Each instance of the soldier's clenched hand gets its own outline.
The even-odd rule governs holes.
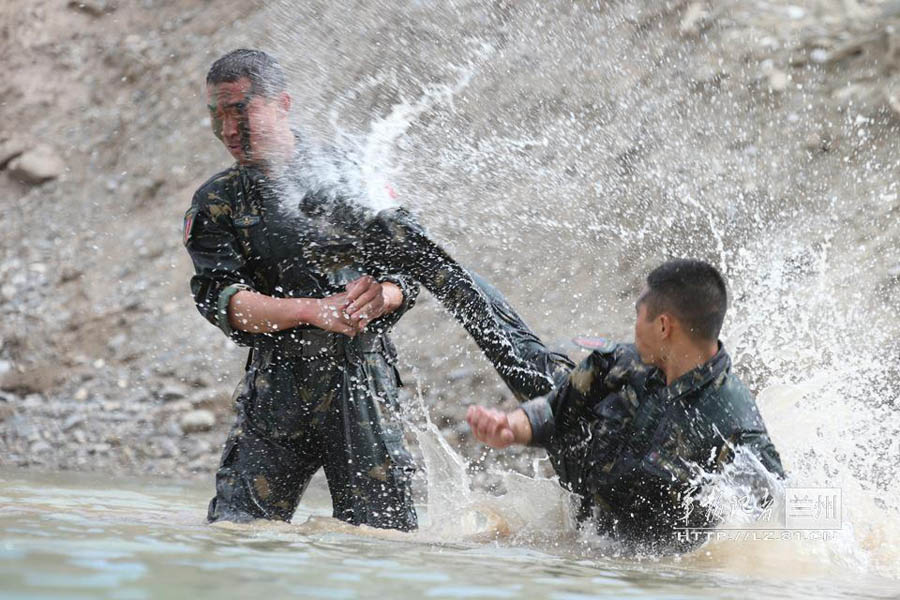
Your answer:
[[[316,306],[308,323],[324,330],[343,334],[353,337],[360,331],[357,326],[352,320],[346,310],[350,302],[347,292],[344,292],[316,300]]]
[[[383,285],[370,276],[365,275],[348,284],[346,293],[350,303],[346,309],[350,322],[358,331],[363,329],[371,321],[385,314],[386,308]]]
[[[528,444],[532,439],[533,434],[530,421],[524,411],[520,409],[507,413],[479,406],[470,406],[467,412],[467,420],[476,438],[480,441],[494,448],[503,448],[513,444]]]
[[[504,448],[515,442],[515,437],[506,414],[500,411],[479,406],[470,406],[467,413],[467,420],[476,438],[480,441],[494,448]]]

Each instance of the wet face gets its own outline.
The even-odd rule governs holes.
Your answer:
[[[280,129],[286,127],[286,117],[289,99],[285,93],[271,99],[251,92],[251,82],[247,77],[233,82],[225,82],[207,86],[207,100],[213,132],[224,145],[233,158],[242,164],[253,164],[267,159],[274,147]]]
[[[663,315],[659,315],[655,318],[650,319],[646,298],[649,290],[645,289],[641,294],[636,302],[635,339],[635,344],[642,361],[647,364],[659,366],[661,362],[662,352],[664,345],[664,341],[662,333],[663,327],[661,321]]]

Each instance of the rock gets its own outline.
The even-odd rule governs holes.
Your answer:
[[[64,422],[62,426],[62,431],[67,432],[72,429],[80,425],[84,422],[84,416],[77,414],[73,414],[68,417]]]
[[[456,382],[461,380],[470,378],[476,374],[476,370],[472,368],[464,367],[452,370],[447,376],[447,379],[451,382]]]
[[[776,68],[773,68],[768,74],[768,79],[769,89],[774,92],[783,92],[788,86],[790,79],[786,73]]]
[[[25,396],[25,397],[22,403],[23,408],[32,409],[42,407],[45,401],[44,398],[41,394],[37,393],[33,393]]]
[[[166,385],[159,391],[158,396],[160,399],[166,402],[182,399],[186,397],[188,392],[187,387],[181,384],[175,383],[171,383]]]
[[[188,450],[186,453],[188,459],[192,460],[202,456],[206,456],[212,452],[212,446],[207,440],[197,440]]]
[[[210,457],[202,457],[193,461],[188,464],[188,470],[192,472],[208,472],[213,471],[216,467],[216,463],[214,459]]]
[[[180,451],[176,443],[170,438],[164,437],[159,439],[159,443],[158,444],[160,452],[160,457],[167,458],[174,458],[180,455]]]
[[[893,93],[885,92],[886,99],[889,106],[896,116],[900,117],[900,93]]]
[[[24,141],[19,139],[14,138],[14,139],[7,140],[0,144],[0,169],[5,168],[10,161],[23,153],[26,148]]]
[[[809,150],[826,152],[832,149],[832,141],[830,136],[826,133],[822,133],[813,131],[806,136],[805,145]]]
[[[114,336],[107,341],[107,347],[112,351],[116,352],[128,341],[128,336],[123,332]]]
[[[36,431],[30,419],[23,415],[13,415],[10,421],[10,427],[17,437],[26,439],[32,436]]]
[[[699,34],[706,24],[709,14],[704,4],[700,2],[696,2],[688,6],[680,23],[679,28],[680,33],[687,36]]]
[[[191,395],[189,401],[193,408],[202,408],[211,410],[222,409],[230,405],[231,394],[222,389],[212,388],[208,388],[199,391]]]
[[[115,401],[107,401],[102,403],[101,407],[104,412],[113,414],[119,412],[122,407],[121,402]]]
[[[81,402],[86,401],[89,396],[89,391],[84,387],[80,387],[74,395],[74,400]]]
[[[73,9],[81,11],[94,17],[100,17],[107,13],[113,12],[117,7],[116,3],[108,0],[70,0],[68,6]]]
[[[33,442],[30,446],[29,451],[33,454],[38,454],[52,450],[52,448],[49,443],[41,440]]]
[[[176,438],[184,435],[184,432],[179,423],[179,422],[173,419],[168,421],[165,427],[160,431],[165,435]]]
[[[4,422],[15,414],[15,410],[13,406],[6,402],[0,402],[0,422]]]
[[[34,148],[24,152],[10,162],[8,168],[10,176],[14,179],[29,184],[39,184],[62,175],[65,170],[65,165],[62,160],[52,148],[46,145],[39,145]]]
[[[214,427],[215,423],[215,416],[211,411],[203,409],[198,409],[187,413],[181,417],[179,423],[184,433],[190,433],[208,431]]]

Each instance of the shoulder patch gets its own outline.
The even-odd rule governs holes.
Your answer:
[[[589,350],[601,352],[611,352],[616,348],[616,343],[609,338],[589,336],[577,336],[572,338],[572,342],[578,346]]]
[[[187,210],[184,216],[183,227],[183,242],[185,246],[189,242],[192,228],[198,210],[196,207],[192,207]]]
[[[255,225],[260,222],[260,215],[244,215],[233,219],[234,226],[243,228],[248,227]]]

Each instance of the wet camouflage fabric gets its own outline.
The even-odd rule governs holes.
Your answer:
[[[784,477],[780,458],[768,435],[752,395],[731,371],[731,360],[723,347],[711,360],[667,386],[662,371],[642,363],[634,345],[611,344],[590,354],[551,397],[535,399],[523,406],[533,427],[533,444],[545,447],[563,484],[582,497],[581,517],[594,519],[600,531],[615,538],[634,551],[660,553],[690,550],[704,540],[677,540],[676,527],[707,527],[714,524],[706,510],[695,506],[686,512],[684,498],[690,503],[696,490],[690,481],[701,472],[715,473],[733,457],[734,449],[742,445],[750,449],[770,473]],[[765,496],[763,476],[750,483]]]
[[[517,398],[521,401],[550,393],[574,365],[565,355],[548,350],[497,290],[482,278],[463,267],[438,245],[402,210],[385,210],[374,216],[361,233],[359,250],[365,261],[381,265],[385,269],[409,275],[431,292],[467,331]]]
[[[342,291],[347,283],[364,273],[399,284],[405,295],[402,309],[373,322],[368,329],[381,334],[413,304],[421,281],[472,336],[516,396],[523,401],[550,392],[574,365],[563,355],[549,351],[493,286],[460,265],[432,241],[404,209],[389,209],[377,213],[347,199],[288,180],[267,181],[263,174],[251,168],[234,167],[213,178],[198,191],[185,218],[185,243],[197,269],[190,285],[200,312],[238,343],[255,347],[236,401],[237,421],[226,447],[217,477],[217,498],[211,503],[209,519],[289,518],[311,475],[324,465],[335,505],[335,516],[350,522],[402,529],[415,528],[415,514],[410,505],[408,479],[415,468],[401,442],[396,403],[396,381],[392,347],[386,337],[358,336],[354,341],[341,335],[298,329],[272,334],[253,334],[230,329],[226,313],[231,295],[244,288],[274,296],[319,297]],[[331,362],[308,366],[321,351],[332,355]],[[254,481],[262,476],[268,495],[264,499]],[[330,389],[341,389],[339,403],[330,397]],[[346,358],[362,351],[364,362]]]
[[[397,356],[385,332],[413,305],[419,288],[409,278],[355,261],[349,250],[356,232],[333,217],[338,213],[354,213],[353,205],[335,202],[314,192],[305,193],[295,204],[283,201],[283,181],[270,181],[258,170],[236,165],[210,179],[195,194],[185,218],[184,241],[196,269],[190,284],[199,312],[238,344],[253,347],[245,375],[235,394],[236,420],[226,443],[216,478],[216,496],[210,503],[208,520],[289,519],[315,470],[324,466],[334,504],[334,516],[350,523],[408,530],[418,525],[409,490],[414,464],[403,442],[397,399],[399,379],[394,363]],[[345,284],[364,273],[398,284],[404,293],[404,304],[396,311],[369,324],[368,331],[353,338],[312,328],[298,328],[272,334],[256,334],[231,329],[227,317],[228,300],[241,288],[277,297],[322,297],[344,290]],[[353,224],[353,214],[343,220]]]

